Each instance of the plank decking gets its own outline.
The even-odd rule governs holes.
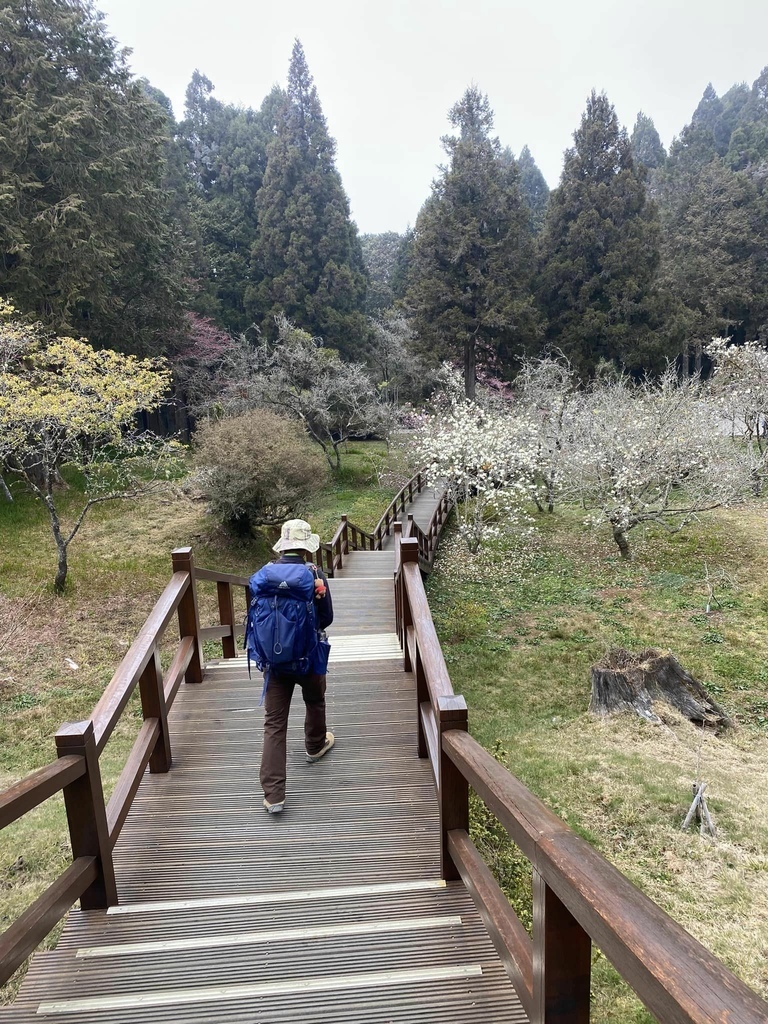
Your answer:
[[[263,714],[259,705],[260,679],[249,680],[243,658],[208,664],[203,685],[182,687],[170,715],[174,767],[169,774],[145,776],[114,853],[120,905],[106,912],[71,912],[56,951],[36,955],[13,1008],[0,1013],[1,1022],[72,1021],[81,1024],[204,1024],[287,1024],[291,1022],[454,1022],[458,1024],[521,1024],[527,1020],[464,886],[440,881],[437,808],[429,764],[416,756],[414,682],[403,670],[393,619],[393,552],[354,552],[331,585],[335,611],[328,693],[328,721],[338,745],[316,765],[304,762],[301,698],[296,695],[288,736],[288,791],[285,811],[279,817],[265,814],[258,780]]]

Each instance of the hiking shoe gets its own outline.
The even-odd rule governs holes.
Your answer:
[[[282,812],[284,808],[284,801],[272,803],[268,802],[266,798],[263,801],[263,805],[266,811],[270,814],[278,814]]]
[[[322,758],[334,745],[335,741],[334,735],[331,732],[326,733],[325,743],[321,749],[317,753],[311,754],[307,752],[306,757],[307,762],[312,763],[316,762]]]

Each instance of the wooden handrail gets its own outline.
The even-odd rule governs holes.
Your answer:
[[[465,732],[455,731],[443,734],[443,748],[481,798],[502,822],[546,883],[634,989],[651,1012],[663,1021],[700,1022],[731,1019],[742,1024],[765,1023],[768,1005],[724,967],[722,963],[590,845],[575,833],[492,757],[480,744]]]
[[[102,751],[153,653],[156,645],[179,606],[181,600],[190,585],[189,575],[176,571],[132,644],[95,707],[91,717],[93,723],[98,752]]]
[[[195,573],[191,549],[185,548],[173,552],[173,575],[114,674],[88,721],[63,725],[55,735],[59,758],[0,793],[0,829],[6,826],[61,790],[64,796],[74,863],[58,877],[48,890],[0,936],[0,984],[4,983],[78,897],[84,909],[102,908],[118,902],[111,852],[148,764],[151,771],[168,771],[171,763],[170,738],[166,717],[182,679],[195,683],[202,678],[200,663],[201,640],[195,591]],[[144,723],[115,788],[108,809],[105,804],[98,759],[137,684],[140,688]],[[174,614],[178,614],[181,639],[165,680],[160,666],[159,641]],[[228,600],[221,600],[219,613],[232,620]],[[231,635],[235,628],[233,622],[226,627]]]
[[[532,1024],[582,1024],[589,1021],[590,999],[591,941],[598,946],[649,1009],[664,1024],[766,1023],[768,1005],[564,822],[467,733],[465,702],[454,694],[430,612],[419,567],[419,538],[413,535],[397,541],[395,586],[397,627],[403,649],[405,669],[415,674],[417,695],[418,753],[429,758],[435,776],[443,842],[442,870],[444,878],[461,877],[473,897]],[[468,817],[467,787],[471,787],[491,810],[532,865],[534,913],[533,938],[528,935],[459,820]]]
[[[114,789],[107,808],[107,822],[110,845],[114,847],[135,796],[160,734],[160,724],[157,718],[145,720],[122,772]]]
[[[98,871],[96,857],[82,857],[75,860],[45,891],[0,937],[0,985],[4,984],[39,944],[75,902],[97,878]]]
[[[86,770],[83,758],[75,755],[67,755],[36,771],[0,793],[0,829],[4,828],[50,797],[59,792],[76,779],[82,776]]]
[[[383,545],[383,537],[389,535],[392,527],[397,518],[398,505],[404,513],[405,505],[405,497],[407,493],[412,503],[414,484],[419,494],[424,486],[424,471],[420,470],[409,479],[403,486],[387,507],[373,531],[373,536],[375,540],[375,550],[380,550]]]

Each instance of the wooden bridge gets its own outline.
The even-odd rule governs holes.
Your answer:
[[[421,574],[431,563],[448,506],[416,477],[400,492],[371,536],[343,520],[332,542],[320,550],[324,568],[331,574],[334,611],[327,717],[338,744],[320,763],[306,764],[300,720],[290,725],[286,811],[278,817],[264,814],[258,776],[262,737],[260,688],[237,653],[235,600],[247,579],[195,567],[190,550],[174,551],[172,579],[88,721],[64,726],[56,736],[58,759],[0,795],[0,828],[63,789],[70,829],[74,863],[0,938],[0,982],[6,981],[77,899],[55,951],[35,954],[14,1006],[0,1010],[0,1024],[69,1020],[81,1024],[372,1022],[585,1024],[589,1021],[591,942],[597,944],[663,1024],[766,1024],[768,1006],[543,805],[469,736],[465,701],[453,693],[427,604]],[[496,815],[533,866],[534,927],[530,939],[467,834],[470,786]],[[111,799],[105,804],[98,759],[137,684],[145,721]],[[197,584],[216,583],[219,623],[201,627]],[[181,639],[169,667],[162,673],[158,645],[163,632],[176,615]],[[223,657],[204,664],[202,642],[220,640]]]

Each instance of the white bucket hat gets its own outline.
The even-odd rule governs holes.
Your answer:
[[[278,553],[291,550],[302,549],[314,554],[318,549],[320,544],[319,535],[312,533],[310,525],[305,521],[298,519],[285,521],[281,529],[281,537],[273,547],[273,551]]]

